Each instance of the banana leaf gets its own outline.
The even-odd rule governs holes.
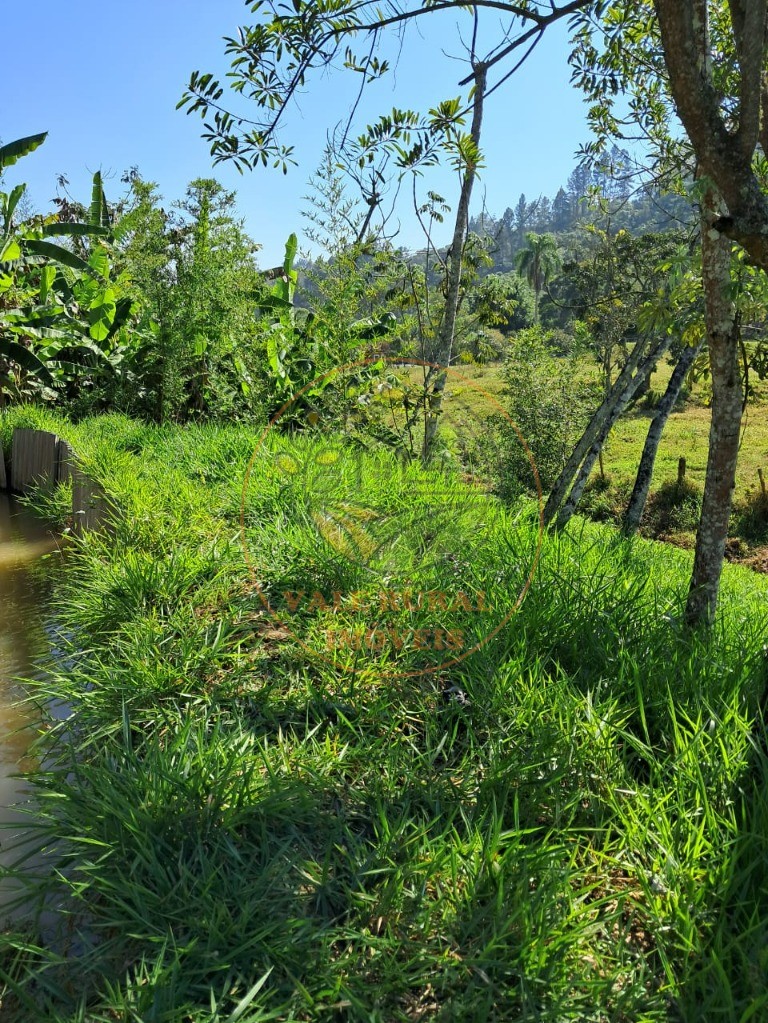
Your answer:
[[[30,254],[40,256],[103,281],[106,283],[105,279],[83,259],[65,248],[40,239],[24,239],[24,249]]]
[[[33,374],[49,385],[53,384],[53,378],[45,365],[31,350],[16,342],[0,338],[0,356],[17,365],[26,371]]]
[[[13,165],[22,157],[32,152],[40,146],[45,140],[47,136],[47,132],[19,139],[0,148],[0,170]]]
[[[85,236],[94,237],[104,237],[109,236],[110,232],[108,227],[96,226],[84,223],[53,223],[45,226],[42,231],[43,237],[53,237],[62,236],[81,237]]]
[[[26,184],[19,184],[12,190],[7,199],[4,211],[4,226],[6,231],[10,230],[13,215],[19,202],[26,190]]]
[[[108,232],[110,225],[110,216],[103,187],[102,174],[97,171],[93,177],[92,193],[91,202],[89,210],[89,223],[93,226],[102,228]]]

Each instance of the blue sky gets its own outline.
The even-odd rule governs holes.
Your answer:
[[[27,181],[35,207],[48,210],[58,173],[67,175],[73,196],[87,199],[91,174],[100,168],[107,177],[107,197],[121,193],[120,174],[135,164],[145,178],[157,182],[167,203],[182,197],[187,183],[195,177],[214,176],[238,192],[238,208],[252,237],[263,245],[262,266],[278,262],[286,235],[302,229],[301,211],[309,177],[320,161],[327,130],[346,116],[358,82],[356,76],[339,74],[313,79],[287,121],[284,142],[295,145],[300,165],[284,177],[279,171],[260,169],[242,176],[225,164],[213,168],[207,145],[200,137],[201,119],[174,109],[193,69],[223,74],[227,68],[222,37],[249,19],[243,0],[75,0],[65,5],[56,0],[14,1],[4,13],[3,71],[6,88],[0,123],[0,139],[5,142],[41,131],[50,132],[45,145],[7,172],[8,183]],[[575,150],[588,138],[583,100],[568,82],[566,29],[554,25],[524,67],[488,101],[483,137],[486,167],[477,186],[476,213],[483,199],[489,212],[497,216],[524,192],[530,200],[543,193],[552,196],[573,170]],[[360,113],[369,120],[396,105],[422,110],[444,98],[460,94],[456,82],[466,74],[453,17],[424,19],[424,29],[410,33],[394,77],[371,90]],[[448,171],[424,179],[422,187],[440,191],[453,206],[458,185]],[[399,209],[402,244],[418,248],[423,240],[406,205]],[[496,32],[496,20],[487,29]]]

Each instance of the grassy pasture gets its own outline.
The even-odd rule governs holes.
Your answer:
[[[747,557],[768,543],[768,514],[760,514],[760,487],[758,469],[762,470],[768,483],[768,396],[765,385],[758,381],[755,385],[755,398],[749,403],[744,418],[734,501],[733,536],[744,541],[740,556]],[[640,402],[615,425],[605,449],[604,461],[607,483],[600,486],[598,466],[593,472],[592,487],[585,495],[585,511],[600,519],[618,521],[627,503],[653,411]],[[686,479],[696,491],[703,488],[707,457],[710,416],[706,384],[699,384],[683,407],[671,414],[659,447],[651,490],[652,494],[676,482],[680,457],[686,459]],[[495,401],[486,399],[482,392],[504,404],[504,385],[498,365],[457,367],[451,374],[446,405],[446,423],[461,428],[462,405],[451,409],[451,395],[472,396],[473,413],[478,419],[498,414]],[[685,546],[692,546],[695,523],[691,520],[684,529],[662,529],[664,537]],[[650,387],[655,394],[662,395],[671,374],[671,367],[663,360],[651,378]],[[648,535],[659,535],[652,522],[646,517],[645,528]]]

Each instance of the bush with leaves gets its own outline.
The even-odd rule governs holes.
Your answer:
[[[324,424],[347,425],[355,410],[366,403],[367,382],[377,379],[384,364],[377,357],[382,344],[395,334],[398,322],[393,313],[371,304],[371,315],[353,319],[343,303],[323,302],[321,292],[314,295],[317,311],[295,306],[298,273],[294,265],[298,245],[296,235],[292,234],[287,241],[283,266],[275,271],[276,281],[259,302],[261,340],[264,356],[260,371],[260,398],[270,417],[279,415],[282,428],[299,429],[323,420]],[[344,276],[352,293],[363,288],[364,280],[351,255],[341,253],[347,272]],[[324,285],[335,295],[343,288],[334,264],[333,275],[325,278]],[[347,371],[344,367],[359,363],[356,373]],[[352,311],[360,313],[366,306],[352,304]]]
[[[534,298],[532,290],[526,280],[516,273],[492,273],[482,278],[469,293],[467,303],[470,312],[481,317],[484,326],[496,328],[505,335],[534,326]]]
[[[185,199],[174,204],[175,210],[166,210],[155,185],[142,179],[135,169],[123,178],[129,189],[115,206],[112,257],[120,276],[135,298],[134,315],[129,329],[119,332],[111,359],[113,374],[102,376],[90,394],[81,394],[73,411],[78,415],[111,408],[159,421],[249,417],[254,411],[253,383],[261,354],[257,345],[256,307],[265,286],[254,257],[258,247],[245,233],[235,214],[235,196],[213,179],[197,179],[188,186]]]
[[[583,369],[583,352],[574,340],[569,350],[564,350],[564,335],[533,327],[518,333],[512,341],[503,367],[505,406],[526,442],[536,463],[542,487],[546,491],[556,478],[592,413],[600,401],[599,386],[585,376]],[[513,499],[521,492],[535,490],[535,483],[529,460],[516,432],[500,415],[494,422],[494,437],[486,441],[486,451],[491,452],[489,468],[497,491],[505,498]]]

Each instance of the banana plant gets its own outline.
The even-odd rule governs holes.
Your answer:
[[[315,312],[294,305],[298,273],[294,266],[297,249],[297,235],[291,234],[286,243],[284,262],[268,275],[276,282],[256,307],[268,324],[265,329],[266,374],[270,393],[269,408],[271,416],[280,412],[281,427],[291,429],[302,427],[319,420],[319,410],[334,401],[338,403],[342,392],[352,401],[355,387],[361,388],[361,393],[378,379],[384,365],[383,361],[361,360],[360,353],[370,343],[389,334],[396,325],[396,317],[391,312],[346,323],[343,312],[328,305]],[[355,372],[344,371],[344,364],[360,361]]]
[[[299,272],[295,269],[294,264],[298,249],[298,240],[296,234],[292,232],[285,245],[284,262],[282,266],[270,271],[269,276],[275,279],[275,283],[267,294],[261,298],[258,307],[261,312],[265,313],[271,311],[286,311],[293,321],[295,314],[294,298]]]
[[[71,376],[74,368],[106,358],[104,345],[127,319],[131,309],[131,300],[118,296],[109,281],[109,258],[103,244],[96,245],[86,258],[59,243],[58,239],[106,239],[111,235],[100,173],[94,176],[91,204],[87,221],[63,224],[54,216],[36,216],[17,224],[16,213],[27,189],[23,183],[6,192],[0,191],[0,408],[4,405],[5,391],[30,378],[44,388],[52,389]],[[42,145],[48,133],[40,133],[0,147],[0,173]]]

